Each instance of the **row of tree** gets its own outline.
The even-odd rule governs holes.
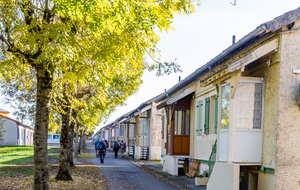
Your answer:
[[[61,120],[61,147],[59,171],[55,179],[64,180],[71,180],[70,167],[74,165],[72,157],[73,137],[75,126],[86,126],[92,128],[100,121],[107,117],[118,105],[122,105],[127,97],[135,93],[141,83],[141,76],[146,69],[151,70],[157,68],[158,74],[179,70],[178,64],[171,62],[162,63],[158,61],[152,64],[147,63],[144,58],[146,52],[152,57],[157,59],[159,53],[156,48],[159,37],[157,32],[167,31],[172,28],[171,24],[175,14],[188,14],[194,11],[194,0],[189,0],[6,0],[0,2],[0,41],[2,41],[0,67],[1,84],[5,92],[21,104],[21,111],[27,115],[31,115],[35,124],[34,141],[34,189],[49,189],[49,175],[47,157],[47,136],[50,122],[53,126],[58,126]]]

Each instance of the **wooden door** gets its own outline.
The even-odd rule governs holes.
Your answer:
[[[190,139],[188,135],[174,135],[173,148],[173,154],[178,155],[189,155],[190,141]]]

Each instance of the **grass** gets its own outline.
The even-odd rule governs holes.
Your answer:
[[[95,158],[94,152],[89,149],[85,149],[81,155],[79,155],[77,159],[80,160],[79,164],[76,164],[76,167],[71,169],[72,181],[64,181],[56,180],[55,177],[58,171],[58,167],[59,159],[60,148],[48,147],[48,158],[50,159],[48,165],[50,177],[49,179],[50,189],[58,189],[67,190],[80,189],[84,190],[95,189],[107,189],[106,185],[106,181],[102,175],[100,171],[96,166],[89,163],[89,159]],[[27,190],[32,189],[33,179],[33,146],[0,146],[0,189],[23,189]]]
[[[0,167],[6,165],[24,165],[33,164],[33,146],[0,146]],[[48,153],[50,156],[55,155],[55,159],[59,157],[59,154],[60,148],[48,147]]]
[[[152,160],[152,161],[157,163],[160,164],[161,164],[161,160]]]

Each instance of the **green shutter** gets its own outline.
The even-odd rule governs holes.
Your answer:
[[[218,123],[218,95],[215,95],[215,132],[217,135]]]
[[[199,135],[197,136],[202,135],[202,127],[203,119],[202,117],[203,113],[202,115],[203,109],[203,101],[201,100],[202,101],[198,101],[197,104],[197,123],[196,134]]]
[[[205,124],[204,126],[205,130],[205,134],[209,134],[209,118],[210,104],[210,99],[209,97],[205,99]]]

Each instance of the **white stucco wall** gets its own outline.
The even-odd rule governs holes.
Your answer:
[[[4,117],[3,122],[3,130],[7,130],[6,131],[4,134],[3,141],[0,142],[1,145],[17,145],[17,123],[8,119],[5,119]]]
[[[177,176],[178,174],[178,159],[177,161],[176,157],[171,156],[167,155],[164,157],[163,170],[164,171],[172,175],[173,175]]]
[[[207,186],[207,190],[239,190],[239,169],[240,169],[239,165],[230,163],[226,163],[216,162],[213,170],[208,182]]]

